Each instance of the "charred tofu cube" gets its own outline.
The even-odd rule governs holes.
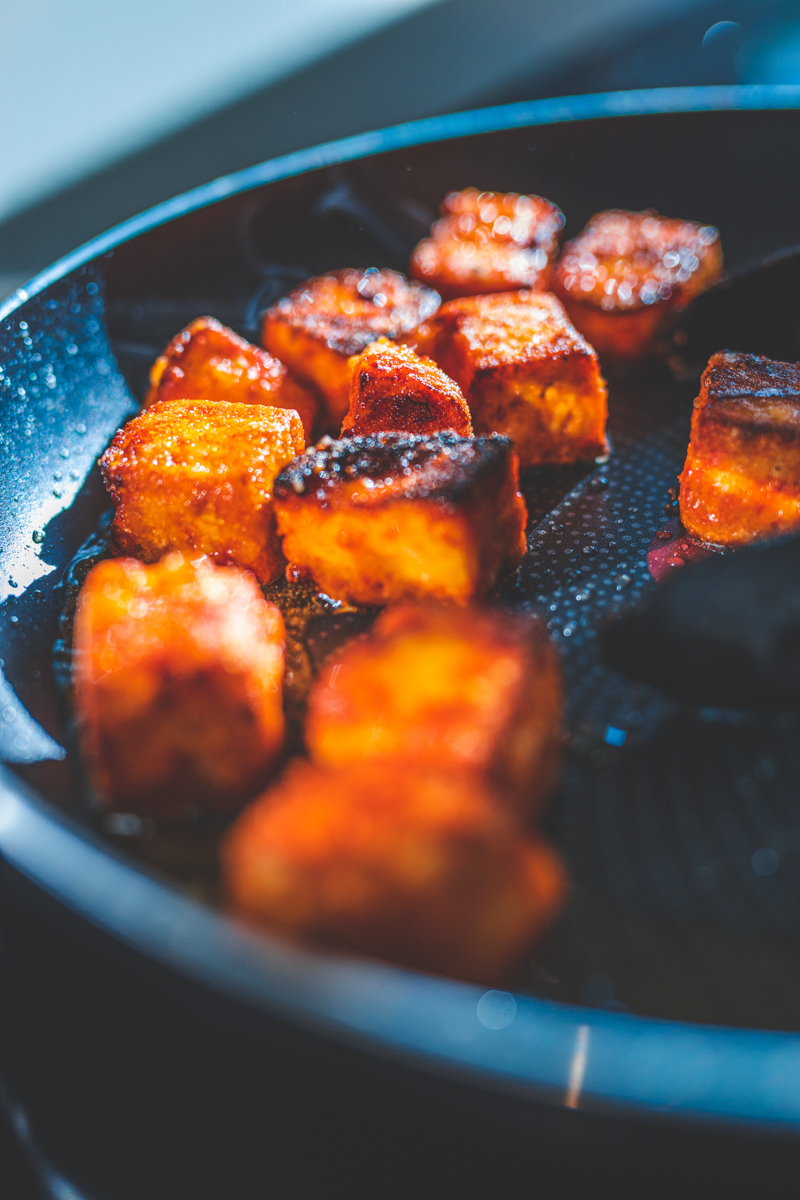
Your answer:
[[[573,329],[558,299],[547,293],[517,292],[449,301],[408,339],[418,353],[430,356],[460,386],[467,399],[476,433],[505,433],[514,439],[521,466],[590,460],[606,452],[607,393],[594,349]]]
[[[223,845],[223,878],[233,907],[277,932],[309,942],[369,954],[419,969],[488,984],[503,982],[559,910],[567,888],[561,859],[546,843],[521,836],[479,779],[451,774],[421,774],[408,769],[391,772],[376,764],[359,763],[339,772],[297,762],[278,785],[254,802],[238,819]]]
[[[381,339],[351,361],[352,379],[350,393],[350,407],[342,426],[342,435],[360,436],[386,431],[393,431],[427,434],[449,429],[462,436],[472,436],[470,413],[463,395],[457,384],[447,376],[430,359],[421,359],[409,348]]]
[[[115,508],[111,542],[116,554],[129,555],[154,563],[168,550],[176,549],[252,570],[262,584],[278,577],[284,565],[272,505],[272,482],[285,465],[304,450],[303,424],[295,411],[252,404],[166,401],[152,406],[120,429],[100,461],[103,475]]]
[[[444,299],[529,288],[544,291],[548,286],[552,263],[558,252],[558,238],[564,223],[563,215],[555,205],[539,196],[485,192],[470,188],[448,194],[441,207],[441,218],[431,227],[430,236],[419,242],[412,255],[410,272],[413,277],[436,289]]]
[[[431,770],[470,771],[486,777],[515,808],[527,814],[536,809],[553,784],[558,765],[562,722],[562,687],[559,657],[540,620],[488,610],[440,605],[400,605],[389,609],[365,636],[349,642],[327,662],[309,698],[306,740],[312,758],[321,765],[342,768],[358,760],[383,761],[389,771],[411,764]]]
[[[370,343],[382,336],[394,340],[406,334],[437,310],[441,299],[435,291],[407,279],[399,272],[372,268],[365,270],[348,269],[311,279],[274,305],[266,314],[263,329],[263,344],[299,377],[318,388],[327,405],[327,422],[331,430],[338,430],[349,408],[350,379],[349,358],[362,353]]]
[[[281,751],[284,735],[282,684],[284,669],[284,624],[279,610],[265,601],[253,576],[235,569],[215,567],[204,558],[193,564],[175,551],[151,567],[131,558],[102,561],[89,572],[79,597],[74,627],[76,708],[85,758],[98,798],[106,807],[170,818],[200,809],[230,811],[264,785]]]
[[[670,314],[678,311],[722,276],[722,254],[717,229],[694,222],[662,217],[652,211],[638,212],[611,210],[595,215],[581,234],[564,246],[553,275],[552,288],[564,304],[573,323],[603,357],[611,361],[636,359],[648,354]]]
[[[320,404],[315,394],[290,376],[286,367],[264,350],[251,344],[211,317],[201,317],[193,322],[174,338],[154,364],[150,374],[150,389],[145,401],[145,408],[165,400],[200,400],[258,404],[295,410],[302,420],[307,441],[311,440]]]
[[[274,483],[274,504],[290,573],[312,579],[326,595],[354,604],[379,605],[403,599],[432,598],[454,600],[462,604],[489,591],[502,571],[517,566],[525,552],[526,507],[518,488],[517,458],[509,438],[464,439],[448,432],[428,437],[389,433],[335,441],[325,439],[286,469]]]
[[[756,355],[726,351],[712,356],[702,378],[700,395],[695,401],[688,454],[680,482],[680,513],[685,528],[696,540],[731,547],[800,530],[800,365],[773,361]]]

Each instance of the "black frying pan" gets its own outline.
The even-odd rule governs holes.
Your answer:
[[[190,318],[208,311],[254,338],[262,309],[307,274],[345,265],[401,268],[446,190],[470,185],[542,193],[566,211],[568,236],[604,206],[657,209],[719,225],[730,271],[800,240],[800,88],[711,88],[546,101],[432,120],[291,156],[210,185],[128,223],[58,264],[5,304],[0,335],[0,647],[4,676],[0,689],[0,882],[2,1067],[8,1105],[47,1160],[54,1195],[62,1176],[95,1200],[277,1197],[472,1194],[517,1183],[569,1189],[585,1168],[595,1186],[646,1187],[652,1170],[683,1185],[708,1168],[716,1189],[794,1166],[800,1099],[800,724],[797,714],[689,709],[603,665],[595,632],[606,616],[651,587],[644,559],[685,452],[694,383],[662,369],[612,385],[612,459],[592,472],[539,471],[524,481],[532,516],[529,555],[508,601],[545,612],[564,656],[570,691],[570,745],[561,790],[548,821],[572,871],[573,897],[568,912],[507,997],[367,961],[300,951],[241,929],[126,852],[124,830],[93,830],[85,819],[53,651],[66,567],[97,525],[106,502],[93,461],[132,408],[156,351]]]

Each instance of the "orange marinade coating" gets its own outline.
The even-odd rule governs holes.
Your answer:
[[[150,371],[150,385],[144,408],[165,400],[201,400],[252,403],[295,410],[302,419],[307,441],[311,441],[319,406],[318,398],[311,390],[292,378],[284,365],[264,350],[251,344],[211,317],[200,317],[175,336]]]
[[[680,480],[680,513],[684,526],[692,536],[705,543],[733,546],[800,530],[800,365],[773,361],[762,356],[726,351],[713,355],[702,377],[700,394],[695,402],[687,460]]]
[[[505,433],[514,439],[521,466],[589,460],[606,452],[607,392],[595,351],[571,325],[560,302],[549,293],[519,292],[462,298],[444,303],[434,317],[422,324],[408,340],[419,354],[428,355],[458,383],[467,399],[476,433]]]
[[[331,431],[338,430],[349,406],[350,374],[348,359],[363,352],[368,345],[381,336],[395,341],[435,312],[441,302],[438,294],[394,271],[371,268],[365,270],[347,269],[308,280],[268,310],[264,319],[262,340],[269,351],[283,362],[300,378],[316,386],[324,398],[327,408],[326,419]]]
[[[206,558],[192,564],[176,551],[151,567],[127,558],[102,561],[89,572],[79,597],[74,626],[75,701],[83,750],[93,784],[101,803],[117,810],[172,817],[200,808],[230,811],[264,784],[281,751],[284,735],[282,684],[284,669],[284,625],[279,609],[265,601],[252,575],[235,569],[214,567]]]
[[[153,405],[119,430],[100,461],[103,476],[116,510],[111,533],[113,550],[151,563],[172,548],[252,570],[262,584],[278,577],[284,565],[272,507],[272,482],[284,466],[305,449],[303,426],[296,411],[262,405],[207,401],[167,401]]]
[[[564,223],[564,216],[555,205],[542,197],[512,193],[481,192],[475,187],[447,194],[441,206],[442,217],[431,227],[430,235],[421,241],[412,253],[410,271],[413,277],[435,288],[444,299],[527,288],[547,290],[552,263],[558,253],[558,238]]]
[[[338,772],[296,761],[281,781],[246,809],[231,830],[222,848],[223,879],[234,908],[276,931],[310,942],[364,953],[423,970],[489,984],[502,983],[559,910],[566,894],[566,874],[559,856],[546,842],[522,836],[480,780],[451,773],[434,775],[407,768],[389,772],[380,764],[358,763]]]
[[[306,742],[312,759],[323,766],[342,768],[357,760],[383,761],[390,772],[410,763],[431,770],[473,772],[492,781],[501,796],[526,815],[538,808],[555,780],[560,754],[563,694],[559,656],[542,622],[535,618],[482,609],[435,605],[402,605],[388,609],[366,635],[348,643],[327,662],[309,697]]]
[[[659,216],[654,211],[634,212],[612,209],[595,215],[580,235],[564,245],[552,279],[552,289],[563,302],[574,325],[602,355],[614,359],[634,359],[648,353],[668,314],[682,308],[721,277],[723,260],[718,231],[710,225]]]
[[[290,572],[311,579],[324,594],[352,604],[380,605],[406,599],[450,599],[463,604],[489,591],[502,572],[516,567],[525,553],[526,506],[518,488],[518,460],[510,439],[500,437],[469,439],[447,432],[427,436],[387,433],[337,440],[326,438],[283,471],[274,484],[274,506]]]
[[[396,431],[424,434],[450,429],[462,436],[472,436],[473,431],[468,407],[459,387],[429,359],[419,357],[410,348],[380,339],[351,361],[350,407],[342,425],[342,436],[349,434],[357,436],[386,431]]]

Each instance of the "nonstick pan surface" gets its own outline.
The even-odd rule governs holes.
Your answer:
[[[639,93],[540,102],[428,121],[301,153],[212,184],[132,221],[52,268],[6,304],[1,314],[0,621],[0,752],[6,764],[0,792],[0,850],[9,867],[122,944],[232,999],[370,1055],[559,1107],[765,1123],[792,1130],[800,1115],[800,815],[800,715],[688,710],[606,668],[596,646],[600,621],[654,587],[645,561],[685,454],[695,381],[663,368],[610,382],[611,458],[589,469],[540,469],[522,479],[531,514],[528,557],[501,599],[544,615],[562,653],[569,687],[569,740],[561,784],[546,822],[570,869],[573,897],[562,919],[521,975],[513,997],[360,960],[300,951],[244,931],[192,897],[192,871],[155,848],[133,842],[123,823],[99,826],[86,817],[54,655],[68,565],[101,520],[106,501],[93,463],[119,424],[136,408],[152,358],[185,322],[206,311],[254,338],[263,309],[300,279],[331,267],[385,265],[401,269],[445,191],[469,185],[546,194],[566,212],[568,237],[601,207],[648,208],[718,225],[731,273],[799,239],[800,88],[731,88]]]

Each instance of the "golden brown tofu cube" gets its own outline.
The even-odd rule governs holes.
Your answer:
[[[552,263],[558,252],[558,238],[564,223],[563,215],[555,205],[542,197],[512,193],[481,192],[474,187],[448,194],[441,207],[441,217],[431,228],[430,235],[419,243],[412,254],[410,272],[413,277],[435,288],[444,299],[529,288],[544,291],[548,286]]]
[[[722,254],[717,229],[694,222],[662,217],[652,211],[638,212],[611,210],[595,215],[580,235],[565,245],[553,275],[552,288],[564,304],[574,325],[602,355],[610,360],[631,360],[646,355],[669,317],[718,280],[722,273]]]
[[[516,292],[451,300],[408,339],[419,354],[428,355],[457,382],[466,396],[476,433],[505,433],[514,439],[521,466],[590,460],[606,452],[607,392],[594,349],[572,327],[559,301],[549,293]]]
[[[264,319],[263,344],[300,378],[316,386],[327,403],[327,419],[331,431],[338,430],[349,408],[350,372],[347,359],[363,352],[367,346],[381,336],[394,340],[407,333],[436,311],[440,302],[438,294],[394,271],[372,268],[365,270],[348,269],[308,280],[268,310]]]
[[[342,771],[326,770],[297,761],[278,785],[254,802],[237,821],[223,846],[223,873],[228,895],[236,909],[278,932],[315,943],[369,954],[420,969],[489,984],[504,981],[559,909],[566,891],[565,871],[558,855],[544,842],[521,836],[480,780],[467,776],[386,770],[377,764],[360,763]]]
[[[312,438],[319,407],[318,398],[311,390],[292,378],[284,365],[264,350],[251,344],[211,317],[201,317],[194,321],[173,339],[151,369],[150,388],[145,401],[145,408],[165,400],[200,400],[258,404],[294,410],[300,416],[308,442]]]
[[[773,537],[800,529],[800,366],[749,354],[726,351],[712,356],[702,378],[700,394],[695,402],[686,464],[680,479],[680,514],[687,532],[702,542],[729,546],[742,545],[757,539]]]
[[[253,577],[236,569],[215,567],[204,558],[193,564],[175,551],[151,567],[131,558],[102,561],[89,572],[79,597],[74,627],[76,708],[85,758],[99,800],[113,809],[162,816],[177,816],[196,809],[231,810],[264,784],[281,751],[284,735],[282,684],[284,668],[284,624],[279,610],[265,601]]]
[[[488,610],[440,605],[399,605],[381,616],[368,635],[345,644],[327,663],[310,696],[305,740],[312,758],[321,765],[340,768],[359,760],[383,761],[391,771],[409,764],[431,770],[473,771],[492,781],[501,795],[526,814],[536,809],[552,786],[558,766],[561,737],[563,698],[559,657],[540,620]]]
[[[464,439],[448,432],[427,437],[389,433],[335,441],[325,439],[281,474],[274,484],[274,503],[289,572],[312,579],[326,595],[354,604],[379,605],[403,599],[430,598],[454,600],[462,604],[490,590],[503,570],[517,566],[525,552],[526,507],[518,488],[517,458],[509,438]]]
[[[102,472],[115,508],[111,542],[116,553],[130,555],[154,563],[166,550],[177,549],[252,570],[262,583],[276,579],[284,565],[272,506],[272,484],[280,470],[305,448],[302,421],[295,411],[260,405],[205,401],[192,402],[164,401],[144,411],[119,430],[101,460]]]
[[[472,436],[470,413],[460,388],[429,359],[420,358],[410,348],[382,339],[369,346],[361,355],[351,360],[352,381],[350,391],[350,407],[342,426],[342,435],[361,436],[384,431],[394,431],[427,434],[449,429],[462,436]]]

